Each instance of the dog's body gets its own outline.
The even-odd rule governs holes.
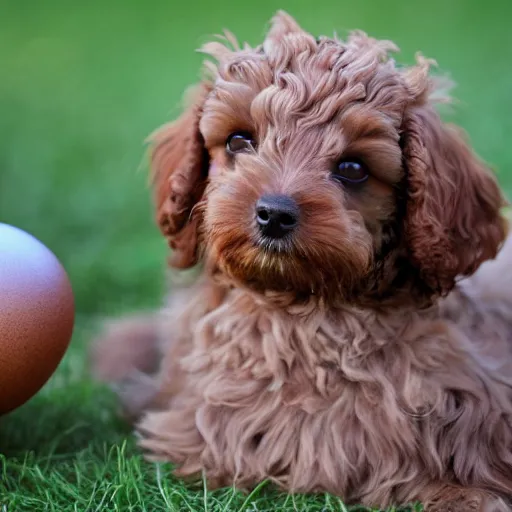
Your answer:
[[[457,134],[442,125],[429,105],[425,61],[411,71],[399,74],[383,57],[387,47],[359,34],[345,46],[330,40],[316,41],[281,13],[262,48],[231,51],[218,43],[208,49],[221,61],[213,81],[202,84],[194,105],[178,122],[157,134],[153,160],[159,223],[175,250],[175,265],[185,267],[203,261],[203,274],[193,286],[175,294],[159,315],[118,324],[97,343],[94,356],[97,376],[117,382],[128,414],[137,419],[142,445],[152,456],[177,463],[179,475],[192,476],[204,470],[210,484],[249,487],[268,477],[290,491],[329,491],[351,502],[382,506],[421,500],[433,511],[511,511],[512,476],[512,239],[494,259],[506,237],[506,224],[499,211],[504,202],[495,181]],[[332,181],[325,172],[331,160],[310,157],[315,146],[322,156],[343,154]],[[373,172],[362,175],[361,154]],[[341,136],[329,129],[331,125],[341,126]],[[268,228],[277,210],[280,222]],[[346,80],[337,91],[336,78]]]

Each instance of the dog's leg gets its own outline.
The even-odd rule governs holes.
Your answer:
[[[148,314],[148,315],[131,316],[111,321],[105,324],[101,333],[93,343],[90,351],[92,371],[95,378],[103,382],[111,383],[121,381],[135,371],[140,371],[148,374],[156,372],[158,365],[158,336],[157,315]]]
[[[149,314],[145,316],[133,316],[113,321],[107,324],[101,334],[93,343],[90,355],[93,376],[98,380],[109,384],[120,397],[124,414],[131,419],[137,418],[149,405],[157,393],[158,388],[155,376],[159,365],[159,323],[158,315]]]
[[[424,506],[425,512],[512,512],[511,504],[506,502],[501,498],[481,490],[449,485],[446,485],[437,490],[430,490],[424,493],[423,498],[420,498]]]

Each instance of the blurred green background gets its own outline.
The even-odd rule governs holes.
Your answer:
[[[228,27],[239,39],[259,43],[275,10],[284,9],[294,15],[302,26],[316,34],[343,34],[356,27],[376,37],[394,40],[403,51],[396,59],[409,64],[417,50],[437,60],[441,71],[448,72],[458,85],[454,93],[459,102],[451,119],[466,128],[477,151],[495,168],[506,191],[512,191],[512,84],[512,4],[511,0],[389,0],[385,1],[311,0],[260,0],[256,2],[217,1],[131,0],[0,0],[0,222],[10,223],[33,233],[57,254],[70,274],[76,295],[77,325],[72,347],[56,375],[40,395],[9,417],[0,431],[0,448],[15,460],[26,449],[44,452],[57,430],[71,429],[66,446],[71,453],[104,436],[121,443],[124,434],[98,412],[99,396],[87,380],[85,348],[92,327],[101,316],[158,305],[164,288],[163,275],[166,247],[153,223],[146,171],[144,139],[154,129],[177,114],[183,90],[197,79],[202,57],[194,51],[211,36]],[[43,408],[55,425],[41,434],[29,430],[25,423]],[[92,424],[105,426],[96,430]]]

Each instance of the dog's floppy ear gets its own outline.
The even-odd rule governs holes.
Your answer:
[[[187,108],[177,120],[160,128],[150,137],[151,147],[150,151],[151,175],[155,202],[157,223],[174,251],[170,264],[179,268],[185,268],[195,265],[197,257],[198,218],[193,209],[204,193],[208,173],[209,159],[199,127],[203,104],[209,91],[208,85],[203,83],[191,89]]]
[[[433,106],[425,99],[419,98],[405,113],[402,137],[403,150],[408,182],[408,194],[405,224],[405,233],[412,261],[419,269],[421,277],[434,292],[444,294],[453,288],[457,277],[471,275],[483,261],[494,258],[506,236],[506,223],[500,211],[505,202],[496,179],[487,167],[473,153],[460,129],[443,123]],[[427,92],[418,90],[419,97]]]

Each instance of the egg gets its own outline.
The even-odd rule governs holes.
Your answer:
[[[66,272],[56,256],[43,244],[31,235],[15,227],[0,223],[0,414],[4,414],[24,404],[40,390],[56,370],[68,347],[72,336],[75,316],[74,298],[71,285]]]

